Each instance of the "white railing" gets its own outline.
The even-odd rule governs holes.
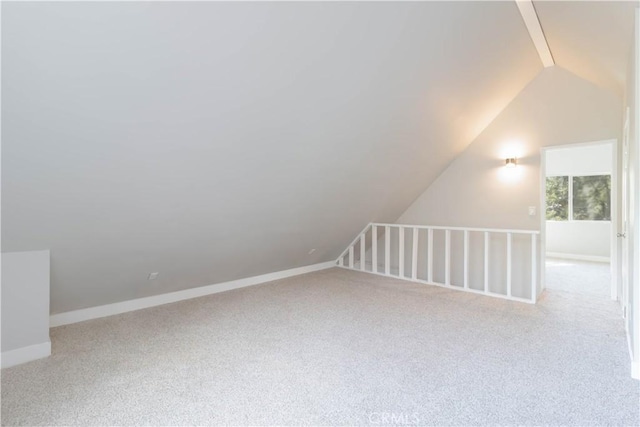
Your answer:
[[[522,230],[451,227],[371,223],[353,241],[336,261],[340,267],[458,290],[535,304],[537,298],[537,287],[538,258],[537,249],[538,231]],[[452,239],[453,234],[457,237],[455,251]],[[470,259],[472,250],[476,256],[473,264]],[[380,261],[380,251],[384,251],[384,258]],[[513,270],[515,254],[517,267]],[[454,272],[461,276],[454,280]],[[474,235],[474,245],[469,241]],[[435,233],[441,238],[436,242]],[[404,258],[408,251],[410,258]]]

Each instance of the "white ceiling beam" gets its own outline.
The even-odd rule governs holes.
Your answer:
[[[544,67],[549,67],[555,65],[553,58],[543,31],[537,14],[534,7],[532,0],[516,0],[516,3],[532,40],[537,50]]]

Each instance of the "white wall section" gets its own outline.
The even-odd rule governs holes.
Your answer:
[[[575,255],[582,255],[587,259],[603,261],[608,261],[611,253],[611,221],[546,221],[546,251],[550,256]]]
[[[352,239],[369,221],[393,221],[542,68],[514,2],[28,2],[7,2],[2,5],[3,150],[2,155],[2,246],[9,252],[51,247],[52,314],[151,296],[334,260]],[[160,272],[158,280],[147,282],[149,272]]]
[[[44,357],[50,355],[49,320],[50,255],[48,250],[22,252],[2,253],[1,319],[1,336],[2,368],[7,367]]]
[[[617,141],[612,141],[609,143],[582,145],[574,147],[562,148],[547,150],[545,167],[546,171],[546,176],[566,176],[571,175],[575,176],[590,175],[604,175],[612,173],[613,149]]]

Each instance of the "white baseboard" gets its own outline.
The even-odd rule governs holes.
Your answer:
[[[20,348],[13,350],[1,353],[1,367],[6,368],[39,359],[47,357],[51,355],[51,342],[49,341],[43,343]]]
[[[631,338],[628,330],[627,329],[626,333],[628,348],[630,358],[631,362],[631,374],[632,378],[636,379],[640,379],[640,363],[634,362],[634,357],[632,349],[631,340]],[[626,320],[625,322],[625,329],[626,327]]]
[[[169,293],[110,304],[56,314],[50,316],[50,327],[55,327],[84,321],[162,305],[245,287],[330,268],[337,266],[334,260],[322,263],[251,277]]]
[[[546,255],[547,258],[555,258],[576,260],[607,263],[611,262],[609,257],[599,256],[586,255],[574,254],[558,253],[552,252],[547,252]]]

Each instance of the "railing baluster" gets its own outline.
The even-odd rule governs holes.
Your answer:
[[[359,269],[363,271],[414,280],[419,282],[459,289],[469,292],[486,294],[490,296],[533,303],[537,302],[538,258],[537,231],[529,230],[476,228],[370,223],[351,243],[336,260],[337,266],[350,269],[357,269],[358,251],[360,263]],[[521,234],[529,235],[531,239],[531,267],[530,282],[531,292],[530,297],[513,296],[514,286],[526,285],[514,280],[514,247],[513,236]],[[499,294],[490,290],[491,244],[491,233],[504,234],[506,239],[506,250],[503,254],[497,253],[500,262],[506,257],[506,293]],[[484,282],[482,290],[471,288],[471,276],[476,274],[470,259],[471,246],[470,237],[471,232],[484,233]],[[452,256],[452,232],[463,231],[463,283],[459,286],[452,286],[454,268]],[[434,230],[441,230],[445,232],[444,257],[444,283],[434,281]],[[427,280],[418,277],[420,230],[427,230]],[[391,241],[393,228],[398,228],[398,255],[393,261],[398,260],[398,275],[392,275]],[[379,227],[384,227],[384,267],[381,269],[378,254],[378,241],[380,237],[378,231]],[[411,273],[406,267],[407,228],[412,229],[411,262]],[[366,266],[367,246],[367,234],[371,229],[371,258],[372,267],[369,271]]]
[[[429,283],[433,283],[433,231],[430,227],[428,230],[428,262],[427,266],[428,272],[428,281]]]
[[[531,301],[535,303],[537,298],[537,291],[536,287],[537,283],[537,249],[536,244],[537,242],[537,238],[536,234],[531,234]]]
[[[349,264],[348,262],[349,268],[353,269],[354,267],[354,248],[353,244],[350,248],[349,246]]]
[[[405,230],[403,226],[399,227],[399,277],[403,278],[404,276],[404,250]]]
[[[372,272],[377,274],[378,270],[378,265],[377,244],[377,226],[373,224],[372,229]]]
[[[467,289],[469,288],[469,234],[468,230],[464,230],[464,250],[463,263],[464,263],[463,270],[463,276],[464,288]]]
[[[450,287],[450,260],[451,256],[450,252],[450,230],[446,230],[445,233],[445,284]]]
[[[360,270],[365,272],[366,268],[366,233],[363,233],[360,240]]]
[[[418,243],[419,229],[413,227],[412,246],[412,279],[415,280],[417,279],[417,274],[418,252]]]
[[[385,230],[385,273],[386,275],[390,275],[390,227],[386,225]]]
[[[512,255],[512,233],[507,233],[507,255],[506,253],[507,259],[506,263],[507,265],[507,294],[510,298],[512,295],[512,267],[511,263]]]
[[[486,294],[489,290],[489,248],[490,250],[489,241],[489,232],[484,232],[484,291]]]

